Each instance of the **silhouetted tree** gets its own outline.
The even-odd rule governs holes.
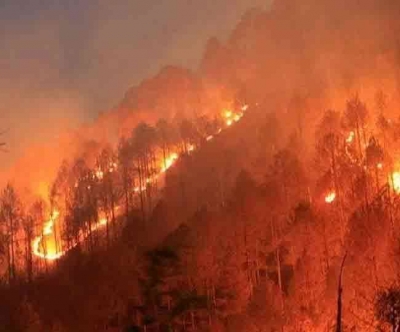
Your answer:
[[[18,244],[16,237],[22,218],[22,204],[14,188],[11,184],[8,184],[4,190],[0,198],[0,222],[3,236],[6,242],[8,271],[8,279],[10,283],[14,282],[16,278],[17,268],[16,264]]]
[[[151,210],[152,206],[153,190],[156,189],[156,181],[154,178],[157,168],[155,162],[155,151],[157,139],[157,133],[155,128],[145,123],[141,123],[134,130],[131,138],[134,158],[138,174],[139,181],[138,185],[140,198],[141,209],[143,220],[146,220],[146,210]],[[146,200],[148,204],[147,209],[146,209],[145,204]]]

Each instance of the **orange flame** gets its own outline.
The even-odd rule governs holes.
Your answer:
[[[162,173],[166,172],[175,162],[179,157],[177,153],[172,153],[166,158],[165,163],[166,164],[162,167],[161,172]]]
[[[351,131],[346,139],[346,143],[351,144],[353,142],[355,135],[354,131]]]
[[[325,201],[327,204],[331,204],[335,201],[336,197],[336,193],[333,191],[329,192],[325,197]]]
[[[57,248],[52,248],[51,252],[47,251],[43,253],[40,245],[48,242],[45,237],[52,235],[55,223],[60,215],[59,211],[55,210],[48,221],[44,223],[42,234],[36,237],[32,242],[32,249],[34,256],[51,261],[59,259],[69,250],[85,239],[85,232],[79,231],[78,240],[75,242],[68,248],[63,251],[57,251]],[[176,153],[171,153],[166,160],[159,173],[146,179],[145,185],[137,186],[132,190],[136,193],[146,190],[146,184],[152,183],[154,181],[162,174],[166,172],[176,161],[180,156]],[[238,122],[243,116],[243,112],[236,113],[230,110],[225,110],[223,114],[227,127],[231,126],[234,122]],[[104,227],[108,222],[107,218],[103,217],[98,220],[98,222],[90,228],[92,232]],[[94,175],[94,177],[101,181],[104,177],[104,173],[102,170],[98,169]],[[111,173],[115,171],[118,167],[116,163],[110,163],[108,171]],[[195,150],[195,145],[191,144],[188,147],[188,151],[191,152]],[[244,113],[248,109],[248,105],[245,105],[241,108]],[[206,141],[211,141],[215,136],[211,135],[206,138]],[[216,135],[222,132],[222,128],[219,128],[215,135]],[[117,211],[120,207],[118,205],[116,209]],[[74,185],[77,187],[78,183]]]
[[[44,224],[43,228],[42,235],[38,236],[33,240],[32,245],[33,254],[41,258],[49,260],[55,260],[60,258],[64,253],[65,252],[57,252],[55,249],[55,252],[49,252],[43,253],[40,249],[40,244],[44,241],[46,241],[44,236],[48,236],[53,234],[53,229],[55,222],[58,218],[60,213],[58,211],[54,211],[50,217],[50,219]]]
[[[392,174],[391,179],[393,189],[396,194],[400,194],[400,172],[397,172],[397,171]]]
[[[234,122],[238,122],[243,116],[243,113],[241,112],[234,112],[230,110],[225,110],[222,115],[225,119],[225,123],[228,127],[232,125]],[[241,108],[247,110],[246,105]]]

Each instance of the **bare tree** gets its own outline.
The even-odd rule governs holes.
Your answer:
[[[25,266],[26,274],[28,282],[31,282],[33,278],[33,258],[31,244],[34,238],[34,218],[32,214],[28,214],[23,217],[22,222],[22,226],[24,234],[24,238]]]
[[[11,184],[8,184],[4,190],[1,196],[0,201],[0,221],[2,228],[2,232],[4,236],[6,242],[7,254],[8,272],[9,282],[12,283],[16,278],[16,259],[17,245],[16,236],[17,234],[22,211],[21,203],[14,188]]]

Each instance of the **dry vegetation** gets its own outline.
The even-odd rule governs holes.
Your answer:
[[[195,73],[172,67],[167,68],[154,78],[128,91],[118,107],[102,115],[92,127],[81,129],[94,134],[79,136],[80,148],[65,156],[45,195],[34,200],[12,184],[5,187],[0,198],[0,252],[3,264],[2,284],[0,290],[0,325],[6,331],[216,331],[249,332],[286,331],[397,331],[400,327],[400,248],[399,244],[400,192],[400,84],[400,4],[395,1],[368,0],[364,2],[277,0],[268,11],[253,10],[245,14],[225,45],[214,39],[209,40],[200,69]],[[119,139],[110,141],[106,128]],[[342,278],[337,301],[339,273]]]

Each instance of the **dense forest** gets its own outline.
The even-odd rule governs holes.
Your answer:
[[[12,181],[2,189],[0,196],[0,255],[1,259],[0,324],[2,331],[112,331],[230,331],[234,332],[301,331],[398,331],[400,327],[400,163],[400,39],[399,2],[368,0],[362,2],[299,0],[276,0],[268,10],[254,9],[245,14],[226,42],[210,38],[199,68],[194,72],[173,66],[162,69],[158,75],[129,90],[115,108],[101,115],[95,123],[79,130],[72,140],[80,148],[64,149],[61,141],[54,154],[59,162],[55,171],[49,171],[48,189],[43,195],[34,195]],[[43,154],[37,168],[46,163],[47,155]],[[26,174],[18,166],[18,178]],[[33,170],[31,166],[26,175],[30,180]]]

